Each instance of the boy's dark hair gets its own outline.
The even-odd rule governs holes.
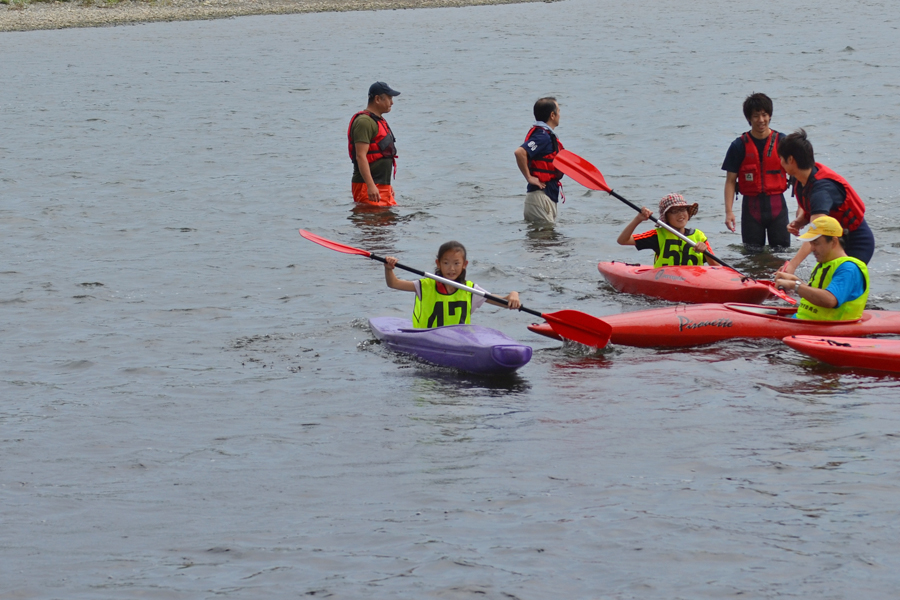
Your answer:
[[[812,169],[815,165],[814,151],[812,144],[808,141],[806,131],[801,128],[796,131],[788,135],[782,140],[778,142],[777,150],[780,157],[786,160],[790,157],[794,157],[798,169]]]
[[[753,113],[758,111],[762,111],[766,113],[771,117],[773,114],[773,102],[766,94],[760,93],[753,93],[746,98],[743,104],[743,112],[748,124],[750,124]]]
[[[827,236],[823,235],[819,236],[830,243],[834,239],[838,240],[842,249],[846,250],[846,235],[847,231],[845,228],[844,235],[839,237],[835,236]]]
[[[553,112],[557,110],[557,102],[555,97],[545,97],[537,100],[534,106],[533,111],[534,117],[536,121],[547,122]]]
[[[454,251],[461,251],[463,255],[463,261],[467,260],[467,252],[465,247],[458,241],[448,241],[440,246],[437,256],[438,264],[441,259],[447,252]],[[464,268],[460,274],[456,281],[464,284],[466,280],[466,269]],[[435,271],[436,275],[443,276],[438,265]]]

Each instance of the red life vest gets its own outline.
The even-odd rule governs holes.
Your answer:
[[[739,192],[745,196],[756,196],[761,194],[774,195],[783,193],[787,188],[788,184],[786,174],[782,168],[777,150],[777,141],[778,133],[772,130],[764,147],[762,161],[760,161],[759,150],[748,131],[741,136],[745,146],[745,157],[739,169],[737,180]]]
[[[553,160],[557,155],[560,150],[564,149],[562,143],[558,141],[557,137],[548,128],[547,132],[550,136],[552,143],[553,150],[549,153],[538,157],[528,159],[528,167],[530,174],[537,178],[540,182],[560,181],[564,174],[553,166]],[[536,129],[545,129],[538,126],[533,126],[526,135],[525,142],[527,142]]]
[[[835,209],[830,210],[829,215],[838,221],[846,230],[853,231],[858,228],[864,218],[865,206],[860,197],[844,178],[829,168],[819,163],[815,163],[817,171],[808,178],[806,185],[802,185],[800,192],[797,196],[798,203],[810,218],[812,217],[810,201],[810,197],[814,182],[818,180],[829,179],[836,182],[842,186],[846,193],[846,200]]]
[[[367,154],[367,163],[372,163],[383,158],[392,158],[396,167],[396,157],[398,156],[395,145],[395,138],[385,119],[374,114],[367,110],[363,110],[354,114],[350,121],[347,134],[348,138],[348,150],[351,161],[356,162],[356,153],[355,144],[351,137],[351,132],[353,124],[360,115],[366,115],[372,118],[378,126],[378,131],[375,137],[371,140]]]

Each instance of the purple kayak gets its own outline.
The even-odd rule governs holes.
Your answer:
[[[377,317],[369,320],[372,332],[389,350],[413,355],[437,365],[455,368],[478,374],[490,374],[509,373],[528,363],[532,356],[532,347],[521,344],[497,330],[477,325],[456,325],[427,329],[414,329],[409,319],[390,317]]]

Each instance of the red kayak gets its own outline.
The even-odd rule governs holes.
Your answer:
[[[793,335],[834,336],[857,337],[879,334],[900,334],[900,311],[866,311],[858,321],[811,321],[791,318],[797,308],[728,303],[724,304],[707,304],[681,305],[600,317],[612,327],[610,342],[614,344],[642,347],[687,347],[713,343],[734,338],[757,338],[780,339]],[[531,331],[560,340],[546,323],[529,325]]]
[[[783,340],[788,346],[828,364],[841,367],[852,367],[900,373],[900,340],[892,339],[860,339],[844,337],[824,337],[801,335],[785,337]]]
[[[599,262],[598,270],[617,291],[632,294],[639,294],[676,302],[695,303],[715,303],[738,302],[756,304],[764,301],[769,298],[774,287],[774,283],[770,281],[748,279],[743,282],[740,274],[729,268],[716,266],[681,266],[656,268],[651,266],[614,262]]]

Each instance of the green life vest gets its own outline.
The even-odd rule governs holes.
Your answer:
[[[436,289],[437,282],[432,279],[420,279],[421,300],[417,295],[412,318],[414,328],[430,328],[448,325],[469,324],[472,310],[472,293],[467,291],[454,288],[452,294],[442,294]],[[466,281],[465,285],[472,288],[474,284],[470,281]]]
[[[700,265],[706,264],[704,254],[698,252],[691,246],[665,228],[657,227],[656,232],[659,244],[659,253],[655,255],[654,267]],[[707,238],[703,232],[695,228],[690,235],[684,235],[696,244],[702,242],[706,242]]]
[[[846,302],[834,308],[828,308],[815,305],[802,298],[796,314],[797,319],[837,321],[857,320],[861,317],[865,308],[869,291],[869,276],[866,264],[856,258],[848,257],[841,257],[831,261],[817,264],[811,275],[808,286],[826,290],[838,268],[842,264],[849,261],[857,265],[862,273],[864,278],[865,291],[857,298]]]

